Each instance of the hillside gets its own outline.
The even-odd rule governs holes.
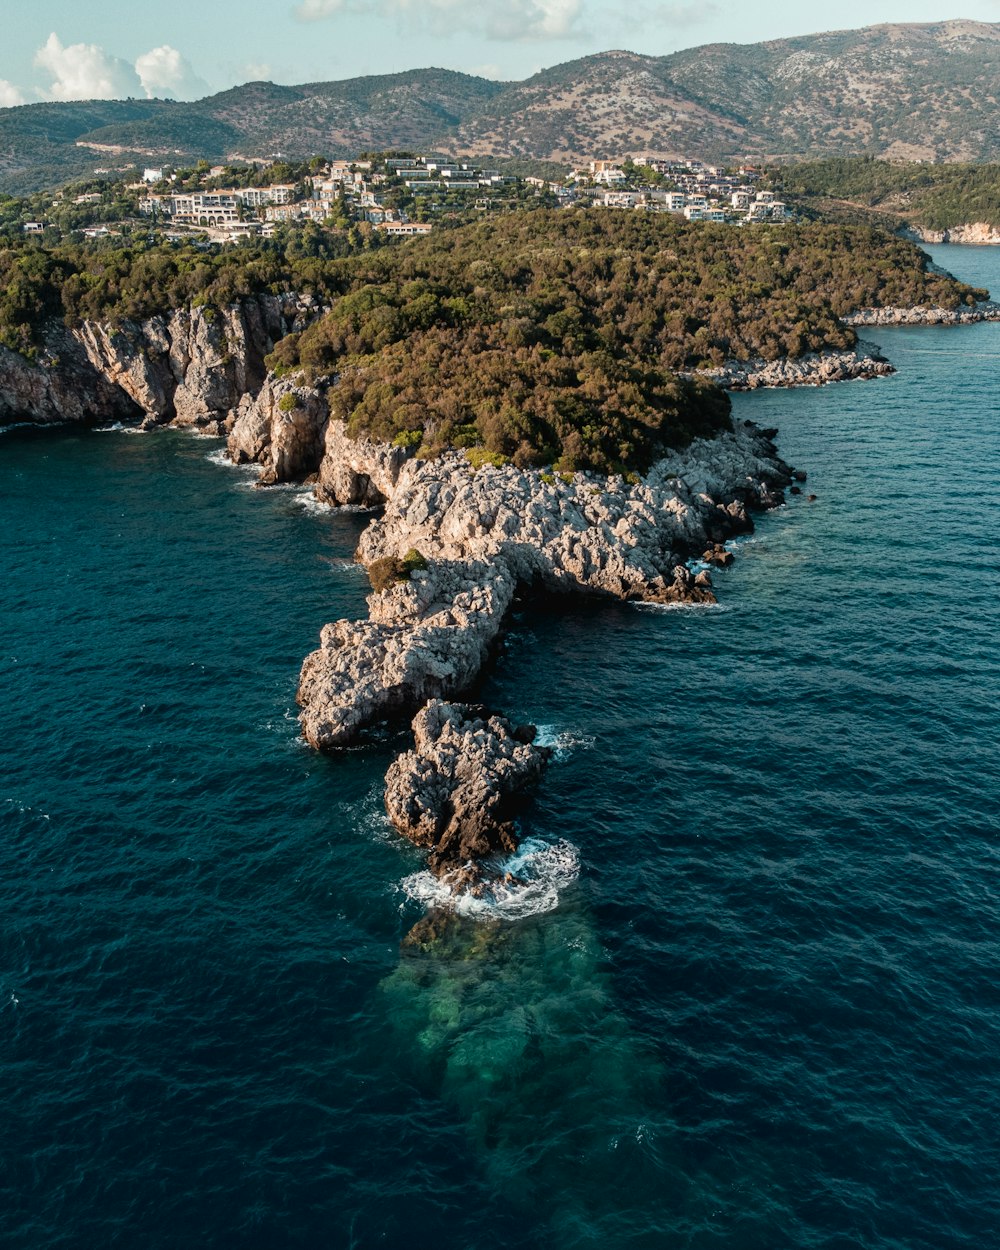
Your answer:
[[[1000,164],[930,166],[926,164],[892,164],[867,158],[818,161],[786,167],[780,172],[784,194],[797,197],[826,215],[836,213],[840,216],[859,210],[882,217],[894,226],[904,224],[919,229],[946,230],[972,223],[982,223],[996,230],[1000,229]]]
[[[1000,131],[995,122],[1000,96],[1000,25],[957,20],[931,24],[885,25],[746,45],[714,44],[655,58],[621,50],[601,53],[544,70],[523,82],[506,84],[438,68],[298,86],[250,83],[196,102],[138,101],[41,104],[0,111],[0,190],[22,192],[56,184],[116,157],[118,163],[268,155],[344,157],[366,150],[411,149],[575,162],[586,158],[652,152],[720,159],[739,157],[780,160],[861,155],[942,162],[1000,160]]]
[[[945,161],[1000,158],[1000,131],[994,123],[1000,95],[1000,25],[953,21],[926,25],[885,25],[747,45],[711,44],[657,59],[619,51],[584,58],[543,72],[521,84],[514,84],[457,129],[455,151],[558,155],[569,160],[647,150],[664,154],[781,159],[803,156],[870,154],[899,159]]]

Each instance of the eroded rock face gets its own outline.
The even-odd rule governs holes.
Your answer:
[[[29,421],[39,424],[70,422],[88,424],[116,421],[134,423],[142,419],[143,410],[129,395],[94,369],[80,345],[68,332],[56,327],[50,333],[37,361],[32,362],[0,345],[0,424],[16,421]]]
[[[143,420],[148,426],[170,422],[219,432],[245,396],[256,394],[266,378],[264,358],[278,340],[318,316],[323,309],[310,297],[260,295],[246,298],[220,311],[206,307],[177,309],[167,317],[154,317],[142,322],[124,321],[114,326],[89,322],[69,330],[55,324],[49,327],[44,350],[35,364],[7,351],[0,352],[0,410],[37,422]]]
[[[432,700],[419,712],[413,722],[415,749],[398,757],[387,772],[385,799],[387,813],[396,829],[418,845],[430,848],[428,867],[456,889],[476,883],[484,871],[484,860],[517,850],[518,836],[511,820],[517,801],[540,777],[551,751],[534,744],[535,730],[530,726],[515,727],[506,718],[488,714],[484,708]]]
[[[901,236],[920,242],[989,245],[1000,244],[1000,231],[988,223],[982,222],[960,224],[942,231],[920,226],[909,226],[900,231]]]
[[[319,648],[304,661],[297,697],[302,709],[301,720],[304,736],[315,748],[332,749],[350,745],[367,726],[409,714],[430,698],[448,697],[468,687],[478,674],[500,630],[516,589],[516,580],[505,565],[471,561],[439,561],[383,593],[369,596],[370,620],[357,622],[339,621],[322,628]]]
[[[269,374],[257,395],[246,395],[241,402],[227,441],[229,455],[236,464],[258,463],[263,466],[259,481],[261,485],[300,480],[316,472],[322,455],[324,435],[328,419],[325,396],[314,387],[298,385],[292,379],[278,379]]]

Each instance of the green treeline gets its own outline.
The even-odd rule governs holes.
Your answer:
[[[26,353],[34,351],[45,319],[133,321],[191,303],[222,307],[245,295],[291,291],[313,293],[333,310],[310,328],[279,343],[269,363],[279,371],[331,377],[330,408],[356,435],[365,432],[431,453],[448,445],[478,449],[474,455],[574,468],[643,469],[663,450],[726,424],[729,401],[715,388],[677,375],[734,359],[796,357],[810,351],[853,346],[855,335],[837,319],[855,307],[971,303],[987,294],[925,269],[926,256],[911,244],[872,229],[821,223],[740,228],[683,221],[670,215],[598,210],[542,210],[497,216],[394,246],[379,246],[372,232],[299,231],[280,240],[250,242],[221,250],[159,244],[91,248],[23,242],[0,253],[0,341]]]
[[[329,300],[345,288],[335,261],[380,244],[380,236],[365,225],[335,232],[311,223],[298,230],[283,228],[275,240],[249,240],[224,248],[201,245],[118,241],[86,245],[60,242],[50,246],[24,239],[0,251],[0,343],[31,357],[39,346],[47,320],[58,317],[70,326],[88,320],[116,323],[141,320],[185,306],[207,303],[219,309],[247,295],[296,291]]]
[[[270,363],[280,371],[303,369],[308,376],[335,376],[329,392],[332,413],[355,435],[366,433],[432,452],[446,446],[476,447],[522,464],[556,463],[559,468],[642,469],[665,449],[720,427],[728,406],[718,392],[676,375],[735,358],[797,356],[819,349],[851,347],[856,337],[837,318],[858,306],[972,303],[986,294],[925,270],[926,257],[913,245],[870,229],[823,225],[740,228],[689,223],[667,215],[566,210],[506,216],[342,263],[345,292],[327,317],[278,345]]]
[[[912,223],[936,230],[946,229],[969,223],[983,222],[1000,228],[1000,164],[895,164],[866,157],[830,159],[786,167],[778,172],[785,194],[809,197],[829,197],[883,212],[897,214]]]

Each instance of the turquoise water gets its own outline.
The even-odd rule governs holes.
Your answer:
[[[248,476],[210,461],[215,444],[184,435],[13,431],[0,438],[0,558],[4,626],[0,814],[6,867],[0,887],[0,1050],[4,1080],[0,1185],[6,1244],[15,1247],[441,1247],[933,1248],[989,1246],[1000,1226],[1000,1020],[998,850],[1000,699],[1000,407],[995,394],[1000,325],[870,331],[901,371],[874,383],[736,396],[737,413],[780,428],[781,453],[810,474],[805,496],[763,519],[731,569],[717,575],[718,609],[661,611],[571,602],[521,607],[481,696],[542,726],[562,747],[526,820],[528,835],[564,852],[559,907],[517,920],[465,916],[429,931],[403,885],[420,860],[385,827],[379,789],[393,741],[325,760],[298,743],[292,699],[299,665],[325,620],[363,612],[364,577],[348,562],[365,517],[310,510],[301,491],[254,492]],[[931,249],[959,277],[1000,291],[1000,253],[956,247]]]

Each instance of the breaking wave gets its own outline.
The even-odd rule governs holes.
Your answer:
[[[456,895],[427,870],[412,874],[401,881],[401,889],[411,899],[430,907],[453,911],[469,919],[515,921],[556,910],[562,892],[579,877],[579,851],[573,844],[564,839],[552,844],[533,837],[525,840],[516,853],[497,863],[498,874],[507,874],[516,880],[504,880],[502,876],[487,885],[479,896],[466,892]]]

